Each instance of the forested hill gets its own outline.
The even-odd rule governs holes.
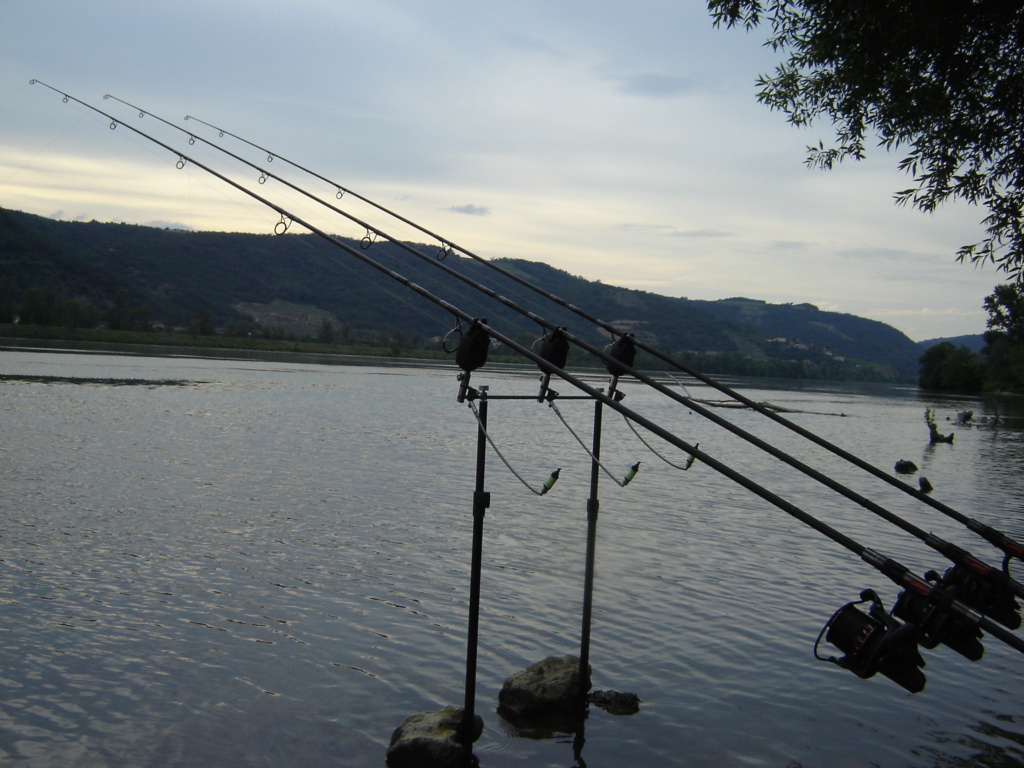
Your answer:
[[[300,327],[328,319],[354,338],[367,338],[385,328],[424,343],[445,334],[455,323],[449,313],[315,235],[262,235],[179,231],[121,224],[64,222],[0,208],[0,322],[18,313],[27,291],[48,293],[55,302],[79,299],[95,307],[100,318],[108,313],[118,292],[150,322],[167,327],[185,326],[197,312],[208,310],[217,325],[256,321],[259,327]],[[620,288],[578,277],[538,262],[500,260],[501,265],[570,302],[660,348],[681,355],[710,372],[831,376],[839,378],[914,378],[920,350],[909,338],[887,325],[851,315],[820,311],[811,305],[774,305],[751,299],[697,301]],[[543,329],[392,243],[378,242],[362,252],[468,313],[488,318],[494,326],[513,337],[536,338]],[[472,259],[450,254],[443,260],[446,265],[598,345],[606,343],[607,334]],[[436,246],[415,246],[435,260]],[[348,243],[360,250],[358,239]]]

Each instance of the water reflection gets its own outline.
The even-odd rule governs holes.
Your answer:
[[[936,731],[928,734],[931,743],[918,748],[915,753],[925,757],[928,762],[920,764],[922,768],[1018,768],[1024,763],[1024,736],[1017,730],[1002,727],[996,722],[1017,725],[1017,720],[1011,716],[988,713],[992,721],[983,720],[971,726],[969,733],[951,733]]]
[[[406,715],[462,699],[476,421],[454,401],[452,372],[340,368],[305,364],[3,352],[0,443],[0,597],[4,612],[0,658],[5,695],[0,703],[0,760],[40,766],[381,765],[391,731]],[[871,585],[890,603],[895,590],[864,564],[697,464],[684,474],[651,460],[628,488],[602,491],[591,654],[595,687],[638,691],[645,704],[636,717],[616,717],[593,707],[584,727],[536,742],[519,736],[493,712],[504,677],[537,659],[578,650],[590,459],[548,413],[528,404],[500,416],[501,435],[513,455],[556,457],[563,475],[553,492],[537,500],[493,461],[483,567],[478,699],[488,725],[475,750],[485,768],[567,766],[576,754],[592,767],[657,765],[884,766],[1008,765],[1021,761],[1020,655],[988,639],[985,658],[973,665],[943,647],[926,653],[928,688],[914,697],[880,676],[866,681],[812,658],[813,640],[834,608]],[[926,406],[955,414],[965,402],[819,387],[796,391],[746,391],[757,399],[846,417],[794,415],[883,467],[906,455],[923,465],[943,502],[1021,538],[1022,432],[1008,406],[1003,429],[959,429],[954,444],[928,450],[922,415]],[[626,384],[629,403],[835,524],[921,572],[940,565],[934,551],[762,458],[694,417]],[[928,530],[990,559],[992,553],[962,526],[882,490],[886,504]],[[785,435],[764,429],[786,450],[804,456],[874,496],[877,486]],[[623,423],[605,420],[604,456],[629,464],[644,449]],[[535,379],[486,374],[495,391],[535,393]],[[96,380],[91,386],[41,385],[36,376]],[[570,424],[587,424],[593,408],[564,406]],[[186,382],[167,386],[114,385],[121,380]]]

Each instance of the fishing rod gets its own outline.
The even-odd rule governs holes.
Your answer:
[[[1011,579],[1007,569],[1000,571],[986,564],[970,553],[907,521],[856,493],[845,485],[812,468],[701,406],[695,401],[631,370],[637,378],[682,403],[699,414],[758,446],[762,450],[813,478],[871,512],[896,525],[950,560],[957,567],[946,573],[947,581],[962,587],[969,586],[971,594],[976,597],[976,607],[997,615],[1002,623],[1015,629],[1021,625],[1016,603],[1006,590],[1024,597],[1024,586]],[[446,265],[438,263],[417,249],[393,238],[386,232],[365,222],[310,193],[306,190],[228,151],[221,147],[129,102],[107,93],[103,98],[112,98],[139,112],[139,118],[148,115],[189,136],[189,144],[198,139],[226,155],[260,172],[260,184],[270,177],[280,181],[290,188],[367,229],[388,240],[399,247],[450,274],[457,279],[512,308],[566,339],[609,361],[610,356],[546,321],[541,317]]]
[[[1016,605],[1007,590],[1024,598],[1024,586],[1011,578],[1006,568],[1001,571],[985,563],[967,551],[913,524],[765,441],[757,437],[691,399],[630,368],[629,372],[643,382],[752,444],[915,537],[954,563],[960,569],[947,577],[966,582],[979,581],[975,593],[984,593],[985,602],[975,606],[995,613],[1009,626],[1016,628],[1021,624]],[[293,190],[394,244],[400,248],[546,328],[560,339],[571,342],[610,363],[613,357],[569,333],[565,328],[558,326],[421,251],[298,186],[224,148],[131,103],[107,93],[103,99],[112,99],[138,111],[139,117],[148,115],[188,136],[191,144],[197,139],[259,172],[261,185],[268,178],[273,178]],[[260,147],[256,147],[268,153],[268,162],[276,156]],[[542,384],[540,401],[546,386]]]
[[[942,643],[976,661],[983,652],[979,639],[984,631],[1020,652],[1024,652],[1024,641],[998,625],[992,619],[959,599],[959,594],[933,581],[928,573],[923,580],[898,561],[866,547],[687,442],[666,429],[623,406],[621,397],[615,397],[613,383],[604,392],[559,368],[544,358],[473,316],[471,328],[479,329],[484,343],[463,356],[462,342],[456,356],[466,376],[484,364],[490,339],[498,340],[534,362],[544,372],[558,377],[694,457],[854,553],[903,589],[891,614],[886,614],[877,595],[867,615],[849,603],[830,617],[821,634],[844,652],[843,658],[825,658],[865,679],[879,672],[913,693],[925,688],[925,678],[919,668],[926,666],[917,647],[919,642],[928,649]],[[282,216],[274,230],[283,233],[291,223],[298,223],[313,233],[465,321],[470,321],[469,314],[285,209],[135,127],[126,127],[178,156],[178,169],[190,162]],[[110,121],[112,131],[122,124],[115,118],[75,98]],[[469,393],[471,402],[478,395],[475,389]],[[611,369],[614,382],[618,369]],[[902,613],[896,610],[902,602]]]
[[[903,595],[912,595],[923,602],[922,615],[935,620],[935,633],[951,619],[951,624],[975,632],[985,631],[1023,654],[1024,642],[991,619],[960,600],[951,591],[917,576],[897,561],[863,545],[667,430],[622,404],[609,386],[609,393],[593,387],[492,327],[425,289],[398,273],[270,200],[133,126],[125,124],[128,129],[177,156],[179,170],[190,163],[279,214],[282,218],[274,231],[283,234],[292,223],[297,223],[322,239],[389,277],[458,318],[470,322],[492,338],[531,360],[544,372],[558,377],[687,453],[696,457],[713,469],[855,554],[899,586],[904,587]],[[912,624],[897,625],[898,619],[892,618],[893,623],[871,630],[876,637],[889,635],[890,642],[873,644],[867,657],[862,643],[856,646],[856,637],[838,629],[831,636],[849,647],[838,646],[846,653],[847,667],[863,677],[881,671],[894,679],[893,675],[881,668],[881,661],[898,643],[902,649],[908,635],[902,630]],[[62,95],[65,101],[71,99],[109,119],[112,131],[123,123],[99,109],[37,80],[33,80]],[[468,375],[470,365],[478,367],[484,363],[477,358],[464,369]],[[855,622],[843,620],[843,627],[851,627]],[[470,398],[477,397],[474,389]]]
[[[1024,545],[1002,532],[978,520],[963,514],[924,492],[827,440],[711,377],[701,373],[641,340],[634,339],[634,343],[642,350],[759,413],[922,502],[968,528],[1004,553],[1003,571],[1008,571],[1008,561],[1014,557],[1024,560]],[[242,137],[188,114],[184,120],[193,120],[217,131],[221,137],[227,135],[267,154],[268,163],[277,157],[287,164],[336,188],[338,200],[347,194],[438,241],[442,246],[437,256],[439,260],[456,251],[494,270],[503,276],[551,301],[609,332],[613,337],[626,335],[623,331],[549,291],[380,204],[314,171]]]

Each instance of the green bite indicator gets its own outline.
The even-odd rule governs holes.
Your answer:
[[[625,476],[622,486],[624,487],[629,484],[636,475],[639,469],[640,463],[641,462],[637,462],[629,469]]]
[[[560,467],[559,469],[554,470],[545,481],[543,485],[543,489],[540,495],[543,495],[550,491],[558,479],[560,472]]]

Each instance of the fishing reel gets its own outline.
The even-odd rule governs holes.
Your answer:
[[[921,669],[926,665],[918,649],[918,629],[914,624],[901,622],[886,612],[880,598],[873,590],[866,589],[861,592],[860,600],[847,603],[832,615],[819,635],[814,647],[815,657],[847,669],[863,679],[867,679],[879,672],[911,693],[918,693],[924,689],[927,680]],[[818,650],[822,637],[845,654],[840,658],[821,656]],[[856,606],[870,602],[867,614]]]
[[[457,402],[461,403],[465,401],[468,392],[471,372],[482,367],[487,361],[490,344],[490,336],[483,326],[488,321],[484,319],[474,319],[468,330],[462,332],[455,353],[455,362],[463,372],[457,377],[460,384]]]
[[[1021,625],[1020,607],[1007,584],[1009,577],[1005,572],[997,572],[989,568],[983,573],[976,572],[968,566],[954,565],[948,569],[937,584],[954,598],[1011,629],[1018,629]],[[935,573],[930,571],[926,577]]]
[[[948,608],[951,601],[956,600],[1012,629],[1017,629],[1021,624],[1018,604],[999,574],[991,571],[979,573],[966,566],[954,565],[940,578],[936,571],[925,573],[925,580],[940,587],[943,595],[941,599],[912,590],[906,590],[900,594],[893,609],[893,614],[918,626],[920,631],[919,643],[926,648],[933,648],[941,642],[972,661],[980,660],[983,656],[982,633],[978,627],[953,614]]]
[[[537,354],[547,362],[561,369],[565,368],[569,352],[569,344],[564,328],[558,327],[539,340],[540,346]],[[543,402],[549,391],[548,386],[551,374],[545,371],[540,378],[540,390],[536,401]]]
[[[971,661],[979,661],[985,652],[981,642],[982,632],[978,628],[967,623],[950,612],[948,605],[951,595],[945,595],[941,600],[937,599],[930,593],[923,593],[910,589],[900,592],[892,611],[893,615],[918,628],[918,642],[923,648],[932,649],[942,643]],[[939,581],[938,574],[932,570],[924,575],[927,581],[934,583]]]

